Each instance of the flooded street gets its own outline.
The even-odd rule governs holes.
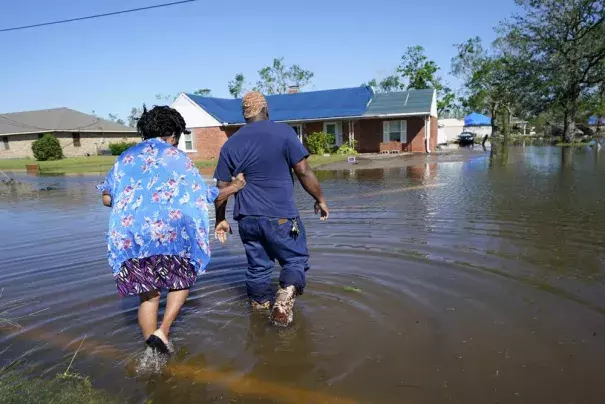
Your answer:
[[[174,327],[172,336],[177,351],[164,375],[136,375],[135,367],[144,350],[137,324],[137,298],[119,299],[106,258],[105,236],[108,214],[94,188],[102,176],[14,177],[48,190],[33,192],[0,188],[0,291],[0,318],[9,318],[23,328],[0,322],[0,367],[21,357],[37,374],[50,376],[64,371],[82,342],[71,370],[91,378],[93,385],[126,402],[307,403],[602,403],[605,396],[603,373],[605,349],[605,153],[583,148],[518,147],[492,161],[486,151],[466,152],[458,156],[414,156],[410,166],[317,172],[332,209],[329,222],[320,222],[312,213],[313,202],[299,187],[296,200],[307,228],[312,265],[305,294],[297,300],[294,325],[286,330],[269,327],[265,316],[251,312],[246,302],[244,280],[246,258],[236,230],[226,247],[213,241],[213,259],[207,273],[200,278]]]

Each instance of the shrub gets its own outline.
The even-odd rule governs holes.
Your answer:
[[[59,160],[63,158],[63,152],[60,144],[57,138],[47,133],[43,135],[43,137],[33,142],[32,147],[32,151],[36,160],[40,161],[55,160]]]
[[[110,143],[108,146],[110,150],[112,155],[121,155],[124,151],[133,146],[137,144],[136,142],[129,142],[121,141],[123,142],[115,143]]]
[[[321,155],[329,151],[334,143],[335,140],[333,135],[325,132],[315,132],[307,137],[306,142],[308,148],[311,154]]]
[[[337,149],[336,153],[339,155],[347,155],[349,156],[358,154],[356,147],[357,142],[354,139],[353,141],[349,141],[349,142],[342,145]]]

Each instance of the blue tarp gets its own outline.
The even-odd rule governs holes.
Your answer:
[[[464,126],[491,126],[491,118],[488,117],[484,115],[477,113],[472,113],[470,114],[464,118]]]
[[[275,121],[291,121],[312,119],[361,116],[365,113],[368,104],[373,94],[372,90],[367,86],[353,88],[306,92],[291,94],[275,95],[266,97],[269,108],[270,118]],[[190,99],[223,124],[241,124],[245,122],[241,111],[241,99],[224,99],[198,96],[190,94],[186,94]]]
[[[588,120],[588,125],[595,126],[596,126],[598,121],[598,117],[596,116],[590,116]],[[601,125],[605,125],[605,117],[604,117],[600,119],[600,123]]]

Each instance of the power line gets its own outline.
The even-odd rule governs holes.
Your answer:
[[[5,32],[21,30],[40,27],[60,24],[72,22],[98,18],[123,14],[136,12],[153,9],[166,7],[195,2],[200,0],[183,0],[175,2],[131,9],[119,11],[88,16],[42,23],[16,27],[0,29],[0,33]]]

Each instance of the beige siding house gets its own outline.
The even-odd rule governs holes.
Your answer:
[[[109,144],[123,141],[134,142],[140,141],[136,129],[66,108],[52,109],[4,114],[0,114],[0,159],[33,157],[32,148],[32,143],[47,132],[58,138],[66,157],[74,157],[107,153]]]

